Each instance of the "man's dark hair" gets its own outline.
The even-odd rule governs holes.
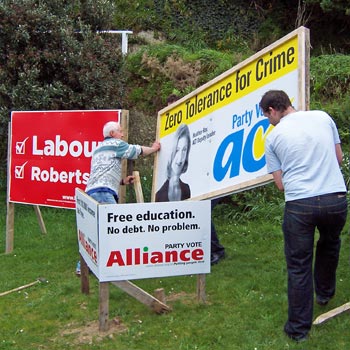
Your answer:
[[[275,110],[283,112],[284,111],[289,107],[292,105],[288,96],[284,91],[280,90],[270,90],[264,94],[259,104],[261,109],[264,113],[268,112],[270,107],[274,108]]]

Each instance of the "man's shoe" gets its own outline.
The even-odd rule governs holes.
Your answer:
[[[317,294],[316,299],[316,303],[321,306],[323,306],[327,305],[329,301],[332,298],[319,296]]]
[[[285,331],[285,334],[291,339],[299,343],[302,342],[306,341],[308,339],[307,335],[303,335],[297,336],[289,334]]]
[[[211,265],[215,265],[216,264],[222,259],[225,257],[225,253],[224,252],[218,253],[220,252],[215,252],[211,254]]]

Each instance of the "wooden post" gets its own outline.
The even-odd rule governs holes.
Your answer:
[[[9,198],[9,191],[8,189],[7,196],[7,205],[6,226],[6,242],[5,253],[10,253],[13,251],[14,245],[14,203],[10,203]],[[10,164],[11,144],[11,134],[9,131],[8,135],[8,139],[7,160],[7,164]],[[7,187],[9,189],[9,179],[10,177],[8,172],[8,174]],[[11,124],[9,121],[8,126],[8,130],[11,130]]]
[[[202,303],[206,303],[206,295],[205,291],[206,281],[205,274],[199,274],[197,278],[197,298],[198,302]]]
[[[90,291],[89,286],[89,268],[87,264],[81,254],[80,255],[80,261],[81,277],[80,275],[81,281],[81,292],[84,294],[88,295]]]
[[[107,331],[109,326],[108,324],[109,310],[109,283],[107,282],[100,282],[99,285],[99,330],[102,331]]]
[[[128,139],[128,134],[129,128],[128,130],[129,120],[129,111],[127,110],[122,110],[121,118],[120,123],[123,130],[124,138],[123,138],[126,142]],[[119,199],[119,203],[121,204],[126,202],[126,186],[119,186],[118,195]],[[127,175],[127,159],[122,159],[122,170],[121,175],[122,173],[122,178],[125,178]]]
[[[14,246],[14,203],[9,201],[9,194],[7,194],[7,203],[6,226],[6,241],[5,254],[13,252]],[[43,220],[41,215],[39,206],[34,206],[39,222],[42,233],[46,233],[46,228]],[[9,133],[8,141],[7,158],[7,163],[10,164],[11,144],[11,133]],[[11,124],[9,121],[8,126],[8,130],[11,130]],[[6,187],[9,189],[9,180]],[[8,179],[10,177],[8,173]]]
[[[6,242],[5,253],[10,253],[13,251],[14,247],[14,222],[15,210],[14,203],[7,200],[7,204],[6,225]],[[38,205],[34,205],[34,209],[37,216],[40,228],[42,233],[45,234],[47,233],[46,227],[43,219],[41,213],[40,208]]]
[[[134,187],[136,198],[137,203],[144,203],[144,198],[141,183],[139,173],[138,171],[133,171],[133,175],[135,178],[134,183]]]
[[[154,291],[154,296],[161,302],[165,304],[166,304],[166,301],[164,288],[159,288]]]
[[[14,203],[7,201],[7,206],[6,225],[6,244],[5,253],[10,253],[13,251],[14,243]]]

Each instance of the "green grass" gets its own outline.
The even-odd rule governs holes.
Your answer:
[[[25,290],[0,297],[0,348],[4,350],[65,349],[88,350],[150,350],[213,350],[302,350],[348,350],[350,345],[349,314],[343,314],[322,325],[314,326],[306,343],[297,344],[286,337],[282,330],[287,314],[286,271],[283,252],[283,238],[278,220],[266,220],[266,214],[262,214],[260,219],[245,219],[236,215],[228,215],[226,204],[215,207],[214,218],[221,241],[226,248],[227,257],[212,269],[206,280],[207,303],[203,306],[195,301],[197,276],[184,276],[132,281],[150,293],[161,287],[165,289],[167,303],[174,309],[169,314],[158,315],[114,286],[110,286],[110,318],[118,317],[126,328],[125,332],[100,339],[94,338],[91,343],[76,343],[80,334],[65,334],[64,332],[98,321],[98,283],[95,277],[90,276],[90,295],[83,295],[80,290],[80,279],[75,276],[75,266],[78,259],[78,247],[76,235],[75,212],[71,210],[48,208],[40,208],[48,231],[46,235],[41,234],[34,210],[31,206],[15,204],[15,229],[14,252],[5,255],[5,229],[6,205],[3,193],[2,198],[0,222],[4,233],[0,238],[0,293],[33,281],[40,277],[46,278],[48,282],[38,284]],[[315,305],[314,318],[320,314],[350,301],[349,256],[348,224],[342,236],[343,243],[337,279],[338,285],[336,297],[325,308]],[[274,217],[281,215],[281,207],[271,206],[269,210],[275,211]],[[258,216],[259,209],[256,205],[254,217]]]

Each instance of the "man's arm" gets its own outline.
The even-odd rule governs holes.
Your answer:
[[[280,191],[284,191],[284,187],[282,181],[282,171],[280,170],[278,170],[272,173],[274,180],[275,184]]]
[[[145,146],[141,146],[142,150],[142,155],[145,156],[149,155],[156,152],[160,150],[160,143],[155,141],[151,147]]]
[[[339,165],[341,165],[343,158],[343,154],[340,142],[339,144],[336,144],[335,147],[336,155]]]

